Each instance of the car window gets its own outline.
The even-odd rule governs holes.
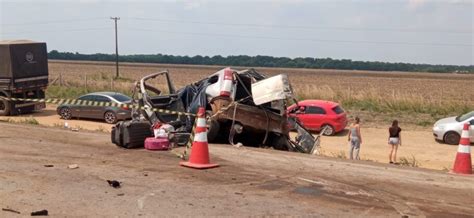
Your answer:
[[[474,119],[470,121],[470,125],[474,125]]]
[[[326,114],[326,112],[323,108],[314,106],[310,106],[306,108],[305,113],[308,114]]]
[[[110,96],[120,102],[124,102],[131,101],[131,98],[122,94],[115,94]]]
[[[82,96],[79,98],[78,99],[78,100],[93,101],[95,100],[94,95],[85,95],[87,96]]]
[[[472,117],[474,117],[474,111],[468,113],[457,117],[456,119],[458,122],[462,122]]]
[[[337,114],[340,114],[344,113],[344,110],[339,106],[337,106],[331,109]]]
[[[95,96],[95,101],[104,102],[111,102],[111,101],[108,97],[102,96]]]
[[[210,84],[214,84],[214,83],[218,82],[219,77],[217,76],[219,75],[215,75],[215,76],[210,77],[208,81]]]

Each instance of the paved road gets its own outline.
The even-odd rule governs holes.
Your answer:
[[[471,217],[474,212],[474,177],[453,175],[436,171],[393,166],[362,161],[356,162],[262,149],[236,148],[226,145],[210,145],[212,160],[222,165],[218,168],[199,171],[178,166],[179,160],[172,152],[152,152],[140,149],[136,150],[119,149],[109,142],[109,135],[105,133],[73,132],[60,129],[0,123],[0,207],[14,209],[26,214],[34,210],[48,209],[51,215],[64,216],[145,216],[149,217],[178,215],[187,216],[238,216],[261,215],[370,216],[398,217],[402,215],[415,216],[458,216]],[[115,179],[122,182],[122,188],[115,189],[107,185],[106,179]],[[0,211],[0,217],[16,215],[10,212]],[[68,164],[79,164],[79,169],[67,169]],[[43,167],[50,163],[55,167]]]

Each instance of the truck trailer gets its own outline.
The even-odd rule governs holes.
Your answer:
[[[36,42],[28,40],[6,40],[0,42],[0,96],[10,98],[16,98],[39,99],[45,98],[45,91],[48,85],[48,78],[49,74],[48,69],[47,48],[45,42]],[[45,102],[18,101],[9,101],[5,99],[0,99],[0,115],[5,116],[26,113],[45,108]]]

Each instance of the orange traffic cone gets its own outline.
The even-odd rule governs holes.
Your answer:
[[[472,166],[470,148],[469,126],[469,124],[465,122],[463,129],[455,161],[454,165],[453,170],[454,173],[465,174],[472,174]]]
[[[201,169],[205,169],[209,168],[218,167],[218,164],[211,164],[209,154],[207,136],[207,130],[205,116],[205,110],[203,106],[198,109],[198,117],[196,123],[195,134],[192,146],[190,157],[188,162],[180,162],[180,165],[192,168]]]

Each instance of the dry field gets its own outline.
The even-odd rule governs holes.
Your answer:
[[[394,117],[416,125],[429,126],[435,119],[449,115],[454,115],[474,109],[474,75],[395,72],[383,72],[332,70],[298,69],[284,68],[255,68],[268,76],[283,73],[289,74],[295,92],[299,99],[323,99],[341,102],[345,108],[356,114],[366,118],[366,121],[379,123],[388,122]],[[179,88],[185,85],[198,80],[222,68],[218,66],[203,66],[160,64],[138,64],[128,63],[120,65],[121,79],[115,81],[111,85],[111,79],[115,74],[115,63],[64,61],[49,61],[51,80],[58,78],[61,73],[63,84],[67,89],[59,87],[59,80],[49,89],[48,97],[75,97],[88,91],[113,90],[124,92],[130,94],[135,81],[148,74],[168,69],[175,86]],[[86,76],[88,89],[84,89]],[[378,116],[373,116],[374,112]]]

